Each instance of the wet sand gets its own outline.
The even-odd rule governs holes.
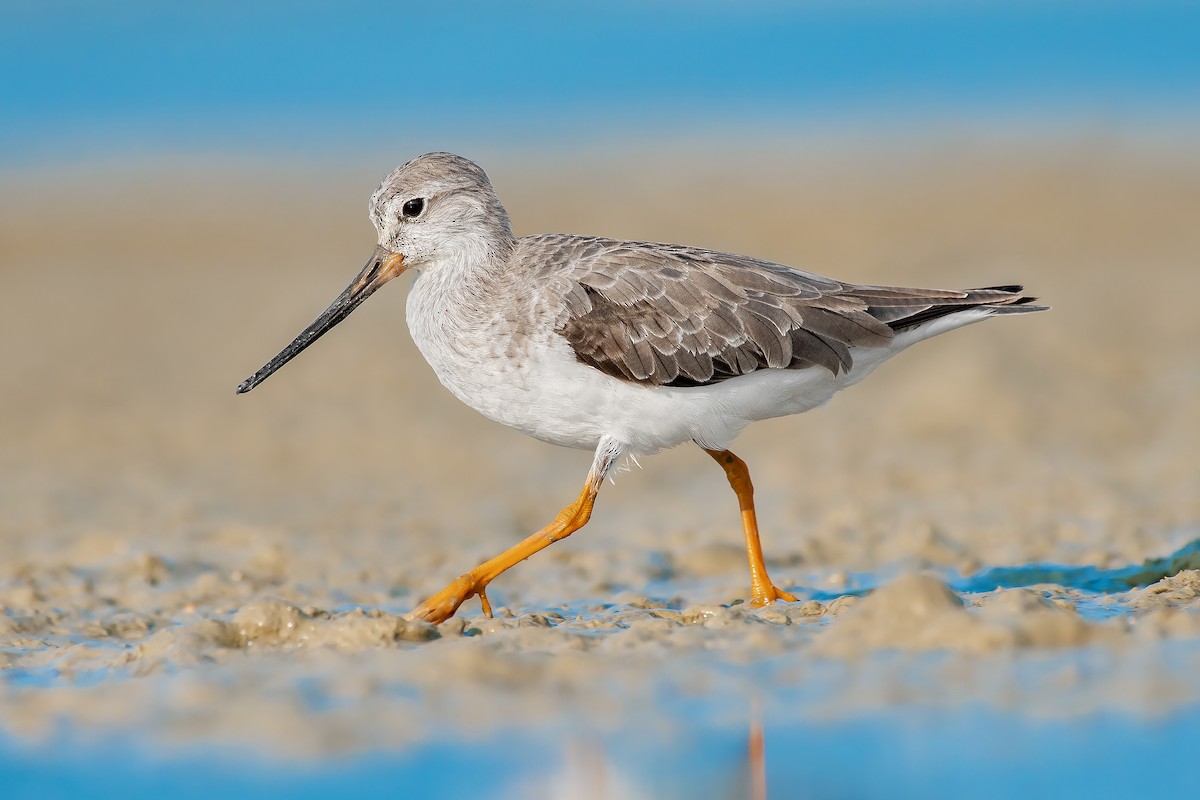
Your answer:
[[[772,577],[802,602],[751,610],[736,504],[720,472],[694,447],[647,458],[603,489],[591,525],[497,580],[489,592],[498,615],[486,620],[474,599],[440,629],[400,619],[424,595],[543,524],[577,493],[591,455],[544,446],[476,416],[442,389],[407,337],[400,280],[250,396],[234,397],[233,387],[301,329],[353,276],[374,244],[365,203],[378,178],[409,152],[338,163],[192,158],[9,171],[0,187],[0,398],[0,730],[13,751],[128,740],[157,757],[231,749],[317,764],[375,753],[402,759],[452,741],[445,763],[519,740],[567,754],[514,780],[513,796],[596,767],[571,756],[633,737],[654,748],[698,731],[739,731],[756,718],[771,730],[936,713],[959,719],[1049,720],[1080,732],[1111,713],[1132,720],[1196,720],[1200,684],[1200,560],[1188,544],[1200,538],[1200,367],[1198,360],[1200,159],[1148,139],[1081,136],[1020,141],[807,142],[785,153],[714,157],[715,148],[662,153],[480,154],[520,234],[556,230],[682,242],[747,253],[857,282],[963,287],[1020,282],[1055,307],[1049,314],[987,322],[920,345],[815,413],[753,425],[733,448],[751,467]]]

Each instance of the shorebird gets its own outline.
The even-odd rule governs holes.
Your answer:
[[[342,320],[380,287],[410,269],[418,273],[407,300],[407,322],[413,340],[440,380],[458,399],[487,417],[550,443],[594,452],[581,494],[541,530],[464,574],[409,612],[409,618],[439,623],[451,617],[465,600],[478,594],[485,614],[492,615],[486,589],[503,572],[588,523],[602,481],[623,458],[648,454],[693,441],[720,465],[738,499],[750,568],[752,605],[797,599],[771,582],[764,562],[747,465],[727,448],[749,422],[812,410],[915,342],[992,316],[1045,310],[1015,284],[959,291],[854,285],[764,260],[693,247],[565,234],[514,235],[509,218],[484,170],[470,160],[440,151],[419,156],[390,173],[372,195],[368,212],[378,232],[377,245],[361,272],[316,320],[236,391],[248,392]]]

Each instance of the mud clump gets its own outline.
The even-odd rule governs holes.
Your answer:
[[[1097,626],[1087,622],[1072,610],[1062,608],[1035,591],[1024,589],[1002,590],[990,596],[979,610],[970,609],[950,587],[935,576],[908,573],[870,594],[836,620],[813,645],[819,652],[840,657],[860,657],[880,649],[896,649],[913,651],[946,650],[970,653],[983,653],[995,650],[1026,647],[1075,647],[1108,635]]]

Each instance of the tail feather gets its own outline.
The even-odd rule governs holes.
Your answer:
[[[893,298],[885,305],[870,305],[867,312],[898,332],[908,330],[936,319],[970,310],[981,309],[993,314],[1009,314],[1034,312],[1048,310],[1049,306],[1035,304],[1037,297],[1022,295],[1023,285],[1005,285],[961,291],[949,298],[915,294],[909,298],[907,303],[895,302],[901,298]]]

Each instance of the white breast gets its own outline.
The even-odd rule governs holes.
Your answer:
[[[436,271],[419,276],[407,300],[407,319],[412,338],[440,380],[457,398],[488,418],[553,444],[591,450],[605,434],[623,443],[634,453],[647,454],[696,439],[708,447],[726,447],[749,421],[806,410],[824,402],[837,388],[827,370],[761,373],[727,381],[716,386],[688,388],[650,387],[616,379],[578,361],[568,343],[552,330],[550,321],[532,318],[532,303],[521,309],[484,294],[464,298],[464,285],[442,278]]]
[[[566,340],[553,331],[553,320],[529,297],[506,295],[503,286],[478,280],[458,281],[450,270],[434,270],[418,277],[408,298],[407,317],[412,338],[441,381],[460,400],[487,417],[549,443],[590,450],[606,435],[622,443],[633,454],[648,454],[693,440],[711,449],[725,449],[749,422],[803,412],[826,403],[835,392],[860,380],[894,354],[921,339],[975,319],[971,314],[901,335],[888,347],[854,351],[855,367],[848,373],[836,376],[819,367],[797,370],[764,370],[705,387],[652,387],[614,378],[578,361]]]

